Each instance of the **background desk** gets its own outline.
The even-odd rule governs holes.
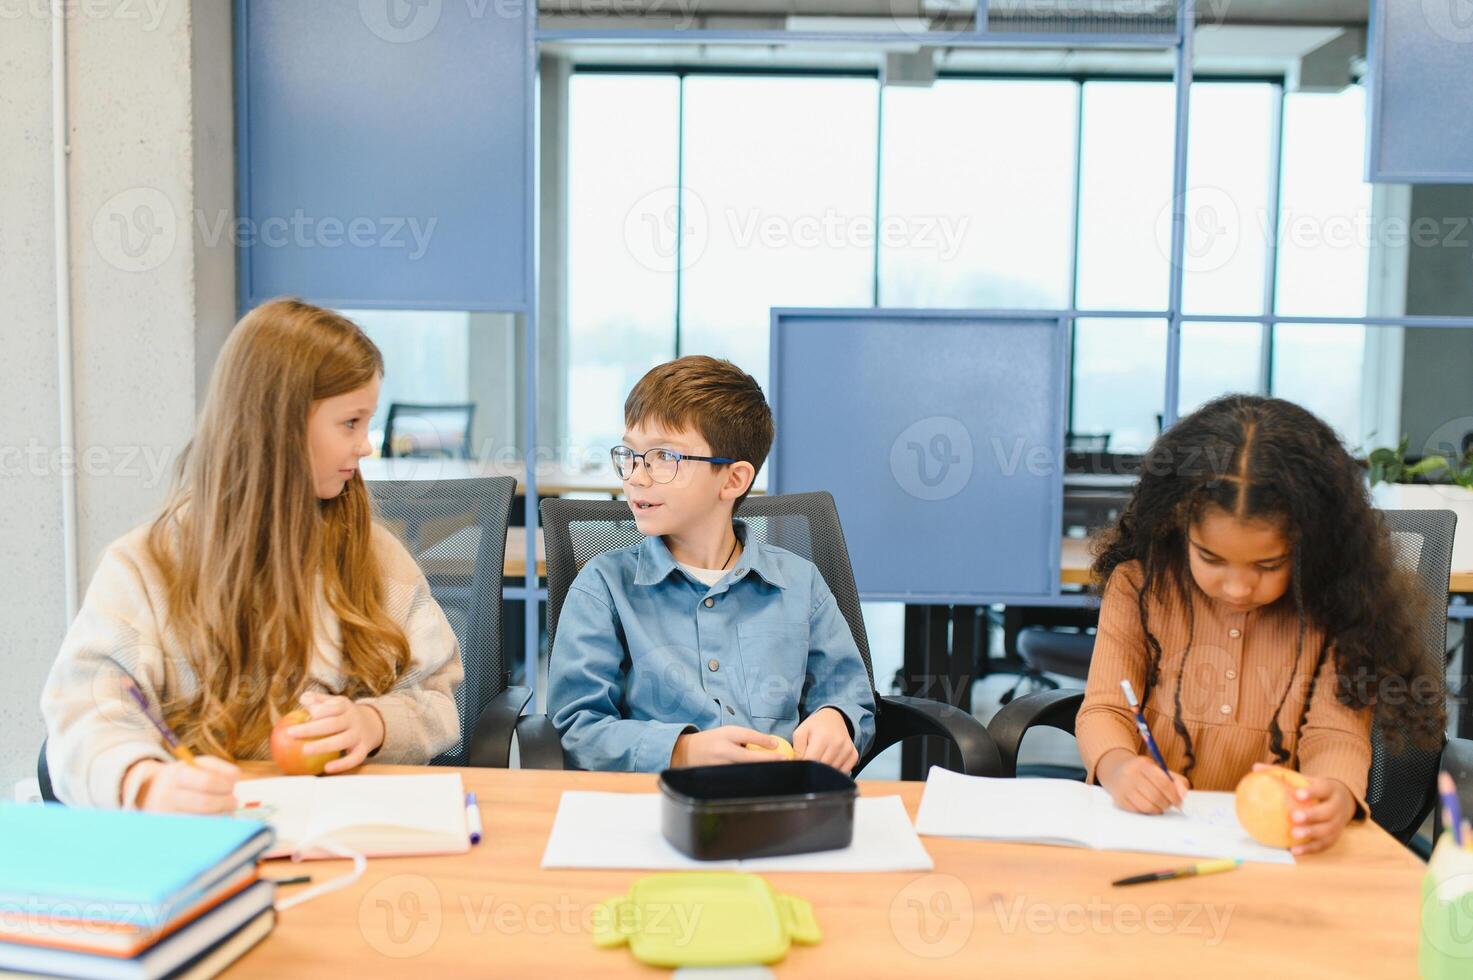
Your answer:
[[[1111,890],[1110,879],[1185,862],[1177,858],[923,837],[936,866],[934,873],[765,875],[775,888],[810,899],[825,937],[817,947],[794,947],[776,975],[906,979],[923,976],[1227,977],[1403,977],[1416,975],[1421,863],[1372,823],[1354,824],[1334,849],[1292,867],[1252,865],[1224,875]],[[229,972],[229,977],[317,976],[367,978],[466,976],[546,977],[668,975],[639,965],[626,950],[596,951],[583,924],[591,909],[648,871],[543,871],[538,866],[562,789],[654,792],[652,775],[464,769],[461,777],[480,799],[487,838],[467,855],[370,860],[362,881],[285,913],[276,931]],[[348,862],[270,862],[264,871],[279,878],[308,869],[318,881],[346,870]],[[922,783],[861,782],[864,795],[899,794],[914,818]],[[366,772],[419,772],[413,767],[369,766]],[[250,763],[248,774],[272,775],[270,764]]]

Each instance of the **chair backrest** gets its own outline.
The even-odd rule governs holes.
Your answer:
[[[514,477],[443,480],[370,481],[367,485],[374,501],[377,519],[400,538],[425,573],[431,592],[447,616],[460,643],[465,679],[455,694],[461,722],[461,745],[432,761],[436,764],[465,765],[465,747],[484,706],[507,687],[509,673],[503,645],[502,580],[507,531],[517,483]]]
[[[387,412],[380,454],[385,458],[470,458],[471,432],[475,403],[443,403],[437,404],[392,402]]]
[[[747,497],[735,517],[746,524],[749,537],[786,549],[816,564],[847,622],[862,657],[873,689],[873,672],[856,583],[833,498],[826,492]],[[583,565],[601,553],[637,544],[644,538],[634,522],[627,502],[549,499],[540,504],[546,541],[548,592],[547,628],[549,651],[553,647],[559,613],[567,592]]]
[[[1425,678],[1416,694],[1424,697],[1429,682],[1435,685],[1436,696],[1446,698],[1447,600],[1456,515],[1447,510],[1389,510],[1381,512],[1397,553],[1397,565],[1413,573],[1424,603],[1414,636],[1410,637],[1423,659],[1417,675]],[[1401,753],[1390,752],[1378,727],[1372,737],[1373,755],[1366,798],[1374,820],[1401,841],[1410,840],[1433,806],[1441,750],[1427,751],[1410,744]]]

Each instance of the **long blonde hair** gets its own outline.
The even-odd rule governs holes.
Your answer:
[[[181,644],[200,686],[191,693],[176,692],[164,705],[164,715],[186,745],[227,758],[260,754],[276,719],[296,706],[308,683],[319,575],[323,597],[340,622],[342,663],[349,698],[384,694],[410,669],[407,638],[385,611],[379,565],[372,548],[372,507],[360,474],[355,474],[340,496],[323,501],[316,495],[306,432],[312,402],[356,390],[383,374],[382,353],[354,323],[332,312],[291,299],[276,299],[255,308],[236,325],[219,356],[193,440],[184,451],[168,501],[148,533],[148,551],[162,573],[168,600],[167,636]]]

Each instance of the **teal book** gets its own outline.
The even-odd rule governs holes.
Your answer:
[[[253,877],[255,861],[274,841],[274,832],[263,822],[233,818],[166,814],[28,804],[0,803],[0,908],[76,920],[159,926],[192,908],[231,879]]]

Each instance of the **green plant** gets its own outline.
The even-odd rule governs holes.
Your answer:
[[[1430,454],[1409,465],[1405,458],[1409,440],[1404,436],[1395,449],[1383,447],[1373,450],[1367,457],[1368,476],[1372,486],[1382,483],[1392,484],[1412,482],[1415,478],[1445,471],[1456,485],[1473,488],[1473,459],[1464,458],[1456,467],[1444,455]]]

